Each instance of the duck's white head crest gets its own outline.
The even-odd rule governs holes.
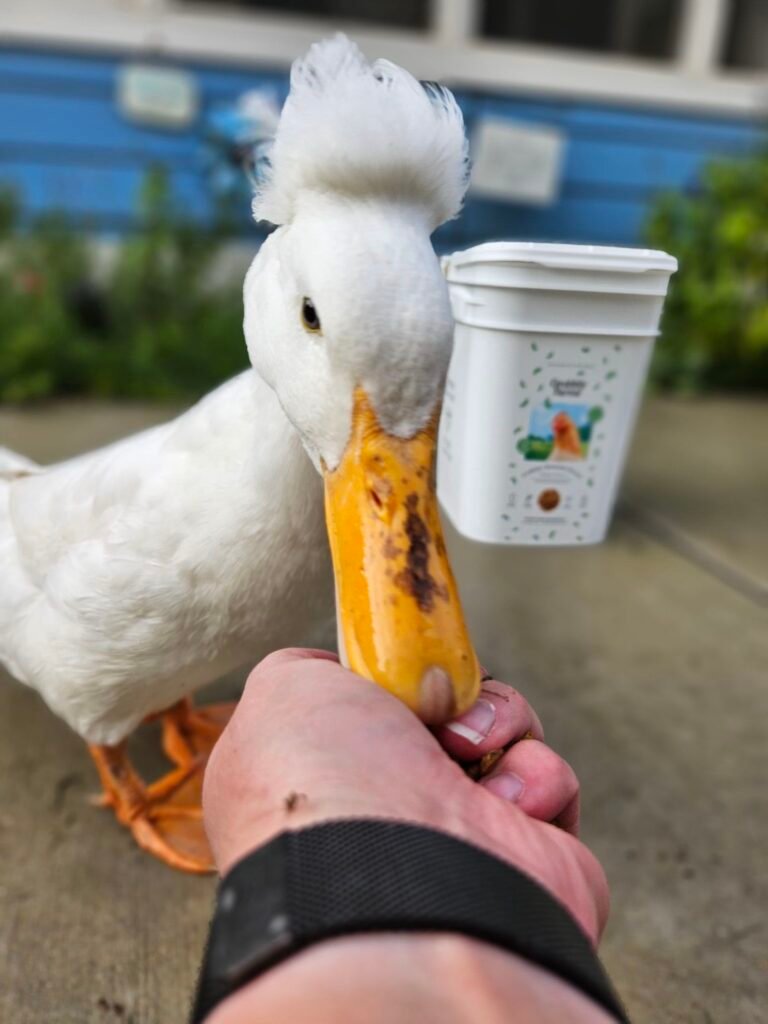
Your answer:
[[[419,82],[406,70],[384,59],[369,63],[354,43],[341,34],[316,44],[292,66],[289,95],[282,112],[263,185],[253,204],[255,218],[279,225],[289,224],[313,194],[398,201],[417,207],[431,231],[459,213],[468,182],[468,154],[462,114],[451,92],[437,85]]]
[[[450,91],[422,83],[389,61],[368,62],[350,40],[339,36],[315,45],[292,68],[290,89],[273,144],[265,183],[254,201],[254,216],[279,225],[260,250],[245,281],[245,333],[252,364],[275,392],[325,481],[327,522],[334,561],[342,635],[351,666],[359,673],[387,685],[428,721],[438,721],[466,708],[478,693],[480,668],[470,645],[440,531],[432,464],[440,403],[452,347],[453,322],[447,288],[429,237],[437,226],[459,213],[467,183],[467,148],[461,112]]]

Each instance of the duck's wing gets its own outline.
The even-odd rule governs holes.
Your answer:
[[[19,679],[40,688],[64,660],[71,674],[84,677],[90,664],[102,671],[129,651],[132,659],[185,641],[177,627],[191,585],[182,578],[206,570],[206,542],[214,542],[215,526],[203,522],[209,505],[221,505],[222,476],[235,483],[238,475],[224,464],[231,437],[237,438],[237,414],[254,416],[243,374],[217,390],[175,420],[34,474],[0,482],[0,658]]]
[[[8,487],[8,527],[12,532],[20,562],[33,585],[43,587],[48,576],[72,549],[81,544],[106,539],[119,521],[137,504],[141,504],[147,476],[158,461],[158,453],[171,425],[165,424],[101,449],[28,475],[20,475],[10,481]]]
[[[0,480],[9,480],[14,479],[19,476],[39,472],[41,467],[31,460],[20,454],[4,447],[0,446]]]
[[[128,548],[118,540],[146,502],[146,475],[171,425],[164,425],[109,447],[51,467],[7,468],[0,478],[0,661],[20,680],[38,688],[61,661],[69,661],[85,639],[83,625],[88,615],[95,619],[115,604],[115,597],[137,588],[142,552],[137,550],[126,558]]]
[[[167,513],[171,505],[176,513],[185,495],[179,493],[191,480],[206,481],[206,458],[219,458],[219,439],[233,433],[233,413],[252,397],[248,371],[216,389],[177,418],[88,453],[12,480],[9,489],[10,524],[24,569],[35,584],[41,586],[77,546],[99,542],[115,554],[140,559],[156,550],[156,518]]]

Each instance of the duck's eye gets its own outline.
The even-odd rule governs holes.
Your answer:
[[[301,316],[303,325],[308,331],[319,332],[321,329],[321,323],[315,307],[311,300],[305,297],[302,301]]]

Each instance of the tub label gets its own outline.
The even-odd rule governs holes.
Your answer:
[[[516,383],[516,409],[513,414],[513,455],[506,466],[509,474],[505,508],[499,512],[503,541],[524,543],[583,543],[604,523],[610,485],[610,456],[621,442],[626,411],[622,409],[623,374],[626,367],[625,344],[593,338],[583,344],[529,341],[524,347],[518,365],[519,377]]]
[[[445,396],[438,459],[438,487],[441,500],[456,526],[469,537],[490,542],[514,544],[571,545],[594,542],[604,536],[652,349],[652,339],[622,339],[614,337],[564,336],[493,332],[474,334],[459,325]]]

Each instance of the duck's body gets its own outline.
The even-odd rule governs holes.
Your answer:
[[[333,616],[332,578],[323,517],[322,483],[272,390],[251,369],[222,386],[173,421],[75,459],[26,474],[0,471],[0,658],[16,677],[39,691],[53,711],[91,744],[117,744],[149,714],[165,709],[200,686],[278,646],[295,641]]]
[[[307,631],[331,619],[334,604],[327,536],[331,542],[342,652],[355,672],[392,690],[428,723],[441,722],[469,707],[479,693],[481,671],[467,631],[440,528],[432,469],[441,395],[450,357],[453,324],[445,281],[430,241],[432,231],[459,210],[467,183],[467,148],[461,112],[451,94],[383,60],[370,64],[350,41],[340,36],[316,45],[294,65],[266,176],[255,199],[254,214],[276,225],[251,264],[244,286],[244,334],[253,369],[225,385],[174,422],[47,470],[0,452],[0,659],[88,741],[109,803],[140,844],[175,866],[198,871],[212,866],[201,820],[200,796],[203,765],[225,717],[222,710],[195,712],[183,699],[197,687],[266,650],[307,638]],[[124,739],[146,716],[175,704],[163,717],[163,746],[177,768],[148,787],[132,768]]]

